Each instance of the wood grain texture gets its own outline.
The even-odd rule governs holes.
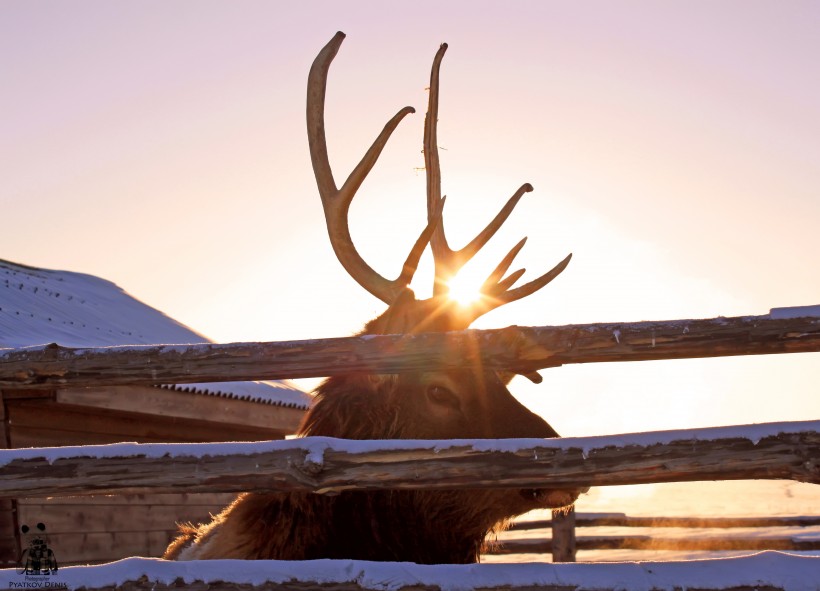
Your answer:
[[[605,438],[574,438],[570,444],[556,440],[525,440],[512,451],[500,451],[462,442],[400,442],[372,442],[366,449],[345,450],[345,441],[322,438],[319,454],[312,438],[277,443],[261,452],[224,453],[212,444],[198,444],[196,453],[183,452],[171,457],[150,457],[148,444],[144,455],[88,457],[88,453],[47,458],[47,451],[41,457],[15,458],[15,451],[0,450],[0,491],[2,497],[56,496],[144,491],[171,492],[307,491],[329,493],[344,490],[506,488],[559,488],[705,480],[784,479],[820,483],[820,432],[805,429],[816,428],[817,422],[791,423],[791,430],[753,440],[731,428],[687,431],[671,441],[669,434],[645,434],[637,444],[628,436]]]
[[[674,539],[645,535],[637,535],[621,536],[579,536],[572,541],[578,550],[606,550],[691,551],[731,551],[754,550],[813,551],[820,550],[820,540],[785,536],[754,537],[748,536],[731,536],[700,538]],[[490,549],[489,554],[500,555],[552,552],[561,551],[563,542],[556,543],[556,538],[540,540],[506,540]],[[561,560],[561,562],[570,562],[575,560]]]
[[[213,424],[240,426],[240,430],[256,430],[267,433],[278,432],[281,436],[295,432],[304,414],[304,409],[286,407],[218,396],[204,395],[150,387],[123,387],[112,386],[100,388],[63,388],[56,390],[56,403],[97,409],[121,411],[129,413],[158,415],[165,418],[172,417],[197,421],[210,422],[213,435]]]
[[[586,513],[577,513],[575,519],[576,527],[646,527],[661,528],[665,527],[676,528],[746,528],[769,527],[801,527],[820,526],[820,516],[777,516],[755,517],[701,517],[629,516],[619,513],[606,514]],[[550,529],[552,525],[552,520],[533,520],[514,523],[509,527],[509,531],[523,531],[543,529]]]
[[[539,369],[573,363],[632,361],[820,351],[820,317],[778,319],[765,316],[625,323],[604,323],[549,327],[510,327],[502,329],[408,335],[369,336],[268,343],[127,346],[92,349],[65,348],[57,345],[0,351],[0,388],[41,388],[45,385],[82,386],[184,383],[314,377],[358,372],[382,374],[421,370],[433,364],[441,368],[481,366],[527,373]]]

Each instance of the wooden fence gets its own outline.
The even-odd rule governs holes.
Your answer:
[[[555,562],[574,562],[576,550],[642,550],[707,551],[715,552],[749,550],[820,551],[820,534],[812,538],[805,538],[800,535],[799,528],[820,527],[820,516],[732,517],[634,517],[619,513],[575,513],[574,509],[555,511],[552,519],[517,522],[508,529],[513,536],[515,532],[548,530],[552,533],[550,538],[506,539],[492,547],[490,553],[503,555],[551,553]],[[578,528],[631,528],[650,529],[654,535],[576,535]],[[671,538],[657,537],[654,533],[661,528],[686,528],[686,537]],[[787,528],[791,534],[762,537],[750,534],[756,528]],[[697,530],[743,530],[741,534],[713,535],[699,538]]]
[[[319,437],[257,443],[139,444],[0,450],[0,497],[63,496],[89,494],[200,492],[285,491],[332,493],[345,490],[511,488],[563,488],[710,480],[785,479],[820,484],[820,420],[747,426],[665,431],[611,436],[550,439],[465,440],[394,440],[358,441]]]
[[[307,490],[322,493],[351,489],[591,486],[696,480],[771,478],[820,483],[820,421],[551,440],[361,442],[319,438],[248,444],[139,444],[0,451],[0,496],[44,496],[151,491]],[[820,351],[820,315],[814,306],[809,312],[774,311],[766,316],[626,324],[578,325],[408,336],[362,337],[284,343],[65,349],[56,345],[0,352],[0,388],[204,382],[315,376],[354,370],[385,373],[422,368],[431,357],[457,368],[476,364],[523,373],[567,363]],[[299,563],[163,565],[133,560],[127,564],[64,570],[63,587],[157,589],[176,587],[250,589],[512,589],[622,589],[629,567],[606,565],[547,565],[535,570],[500,570],[491,565],[447,570],[335,561],[303,565]],[[632,566],[631,574],[642,588],[814,589],[820,577],[820,559],[767,554],[755,558],[709,564]],[[0,573],[0,588],[20,588],[12,573]],[[465,360],[464,350],[477,352]]]
[[[65,387],[201,383],[227,381],[264,380],[328,376],[353,372],[390,373],[423,370],[433,361],[442,369],[478,366],[527,374],[542,368],[579,363],[656,360],[820,351],[820,306],[773,309],[768,315],[692,320],[582,324],[562,326],[522,327],[513,326],[501,329],[407,335],[364,336],[269,343],[128,346],[96,348],[68,348],[57,345],[0,350],[0,389],[35,389],[47,386]]]

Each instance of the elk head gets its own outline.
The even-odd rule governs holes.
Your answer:
[[[169,559],[229,558],[295,560],[331,558],[429,563],[468,563],[477,561],[486,536],[503,521],[534,508],[568,506],[578,497],[578,490],[477,489],[473,490],[416,490],[344,491],[334,496],[297,492],[245,493],[207,524],[182,526],[180,535],[163,555]],[[345,36],[338,32],[313,62],[308,81],[307,120],[311,156],[333,249],[344,267],[357,282],[388,305],[385,312],[367,324],[362,334],[380,334],[462,330],[486,311],[534,293],[558,275],[569,261],[568,257],[548,273],[520,287],[512,287],[524,271],[505,275],[524,242],[519,242],[489,276],[482,287],[482,300],[470,306],[459,306],[447,296],[447,282],[497,232],[529,185],[521,186],[491,223],[462,250],[451,250],[444,235],[436,138],[439,66],[447,46],[441,45],[433,65],[424,142],[428,190],[428,223],[412,249],[397,279],[390,281],[376,273],[355,250],[346,221],[350,202],[400,120],[413,109],[404,107],[387,125],[342,186],[337,188],[329,165],[324,128],[324,102],[328,69]],[[299,435],[320,435],[353,439],[546,438],[559,436],[545,421],[525,408],[505,388],[510,376],[488,369],[454,370],[432,364],[424,371],[390,375],[352,374],[333,376],[319,386],[314,403],[299,429]],[[435,262],[434,296],[419,301],[408,287],[427,243],[432,245]]]
[[[324,108],[328,70],[345,36],[340,31],[319,53],[310,70],[307,93],[307,125],[311,158],[332,246],[343,267],[363,287],[389,306],[385,312],[367,324],[362,334],[388,334],[464,330],[483,313],[536,292],[555,278],[568,264],[571,254],[548,272],[520,287],[512,287],[524,273],[523,269],[505,275],[526,239],[515,245],[483,283],[480,300],[465,307],[448,297],[448,282],[483,247],[505,221],[524,193],[533,190],[529,184],[521,185],[493,220],[461,250],[450,249],[444,231],[440,173],[436,133],[438,113],[439,70],[447,45],[442,44],[433,61],[424,136],[424,152],[427,181],[427,226],[421,232],[396,279],[390,281],[373,270],[361,257],[352,243],[347,220],[350,203],[400,121],[415,109],[405,106],[389,121],[340,188],[336,186],[329,162],[324,125]],[[359,439],[406,438],[475,438],[558,437],[557,431],[518,402],[505,387],[511,377],[492,370],[446,370],[432,365],[427,371],[388,375],[346,375],[329,378],[318,388],[316,402],[299,431],[304,435],[321,435]],[[577,497],[577,491],[506,491],[505,515],[492,515],[496,521],[536,507],[568,505]],[[435,265],[433,296],[418,300],[408,287],[427,243],[432,249]]]

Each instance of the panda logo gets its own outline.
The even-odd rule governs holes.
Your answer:
[[[57,572],[58,566],[56,558],[53,551],[48,547],[48,540],[45,534],[46,526],[42,523],[37,523],[34,531],[27,525],[22,525],[21,531],[28,539],[28,546],[22,553],[18,565],[18,574],[35,575],[49,575]]]

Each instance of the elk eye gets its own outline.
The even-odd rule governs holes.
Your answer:
[[[452,390],[440,385],[430,385],[427,389],[427,394],[431,401],[437,404],[456,409],[460,408],[460,402],[458,397]]]

